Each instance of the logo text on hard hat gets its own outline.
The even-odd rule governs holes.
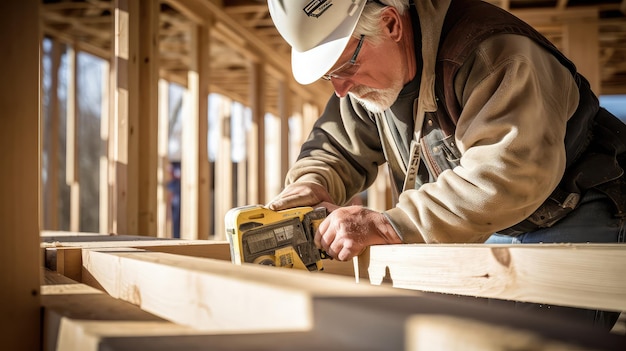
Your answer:
[[[302,10],[310,17],[314,17],[316,18],[321,16],[332,4],[332,0],[311,0]]]

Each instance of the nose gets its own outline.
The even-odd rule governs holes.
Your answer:
[[[331,82],[333,86],[336,95],[341,98],[346,96],[347,94],[354,85],[354,81],[353,83],[350,79],[345,79],[331,78]]]

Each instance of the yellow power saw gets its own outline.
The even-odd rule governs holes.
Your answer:
[[[314,244],[314,236],[317,228],[326,216],[327,212],[325,208],[300,207],[278,211],[271,210],[261,205],[251,205],[231,209],[227,212],[225,219],[226,235],[230,244],[231,262],[241,265],[243,262],[282,267],[302,269],[312,271],[323,270],[322,259],[329,258],[323,250],[319,250]]]

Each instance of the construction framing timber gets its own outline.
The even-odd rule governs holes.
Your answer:
[[[491,300],[510,300],[619,311],[626,310],[626,283],[620,268],[626,264],[626,251],[623,245],[571,244],[499,245],[405,245],[375,246],[353,262],[324,261],[325,269],[317,273],[257,265],[235,265],[231,263],[228,242],[169,240],[46,232],[41,247],[45,269],[41,292],[44,311],[43,350],[183,350],[216,349],[225,350],[297,349],[366,350],[479,350],[527,349],[554,350],[619,350],[626,344],[626,332],[618,330],[607,333],[567,319],[540,316],[513,309],[489,305]],[[451,266],[448,259],[452,256],[463,264]]]

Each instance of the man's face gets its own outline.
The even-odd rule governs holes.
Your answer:
[[[337,96],[342,97],[349,95],[361,103],[367,110],[377,113],[388,109],[396,100],[406,81],[406,68],[397,42],[384,39],[374,45],[365,37],[358,51],[354,65],[358,65],[358,70],[353,66],[345,65],[353,58],[358,46],[359,40],[354,37],[350,42],[338,60],[336,65],[330,70],[327,76],[331,82]],[[343,75],[341,70],[348,66],[350,75]]]

